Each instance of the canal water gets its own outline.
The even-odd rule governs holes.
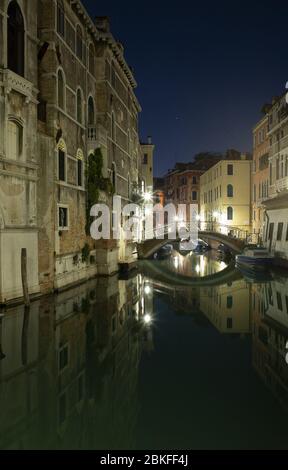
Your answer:
[[[19,306],[3,312],[0,323],[0,449],[252,449],[288,449],[288,351],[286,347],[288,337],[288,273],[274,273],[258,281],[222,264],[222,272],[209,255],[191,260],[191,270],[199,274],[197,282],[183,284],[167,274],[167,265],[176,276],[180,264],[174,260],[144,262],[136,274],[126,281],[116,277],[93,280],[74,289],[34,302],[28,312]],[[199,281],[201,273],[208,274],[208,281]]]

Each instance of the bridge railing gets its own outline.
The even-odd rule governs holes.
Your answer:
[[[228,237],[232,239],[237,239],[241,240],[246,243],[258,243],[258,238],[257,234],[251,234],[249,226],[236,226],[221,224],[214,222],[208,222],[199,222],[198,227],[198,232],[216,233]],[[167,238],[167,235],[171,232],[176,232],[178,239],[179,237],[179,228],[182,232],[180,237],[185,238],[185,228],[187,236],[189,236],[191,232],[191,227],[193,230],[193,235],[197,237],[197,226],[195,229],[195,223],[192,228],[189,223],[175,223],[167,224],[161,227],[151,229],[150,231],[144,231],[145,237],[143,241],[150,239],[156,239]]]
[[[217,222],[210,221],[208,222],[200,222],[200,229],[201,231],[217,233],[227,236],[232,239],[239,239],[244,241],[247,243],[252,243],[252,235],[250,231],[250,226],[244,225],[240,226],[236,226],[224,224],[220,224]]]

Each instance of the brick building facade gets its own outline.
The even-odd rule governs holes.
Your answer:
[[[22,248],[26,248],[28,255],[28,281],[30,294],[64,288],[98,274],[110,274],[118,270],[118,260],[130,258],[135,251],[133,243],[121,241],[94,242],[87,233],[87,210],[89,167],[91,155],[100,149],[103,160],[102,176],[105,187],[99,189],[99,201],[111,205],[114,192],[121,196],[123,204],[129,202],[132,186],[138,185],[142,156],[138,132],[138,115],[141,109],[134,92],[136,84],[132,71],[125,61],[123,46],[115,40],[111,32],[108,17],[98,18],[93,22],[80,1],[56,0],[42,0],[17,1],[0,0],[0,234],[0,304],[22,296],[20,257]]]

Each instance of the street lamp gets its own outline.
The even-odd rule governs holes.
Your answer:
[[[146,192],[143,194],[143,198],[145,202],[151,202],[152,200],[152,193],[148,192]]]

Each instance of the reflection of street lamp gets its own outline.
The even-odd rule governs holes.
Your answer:
[[[144,289],[145,294],[149,295],[151,292],[151,287],[148,285],[146,285]]]
[[[150,314],[145,314],[143,318],[143,320],[146,325],[150,325],[152,322],[152,318]]]

